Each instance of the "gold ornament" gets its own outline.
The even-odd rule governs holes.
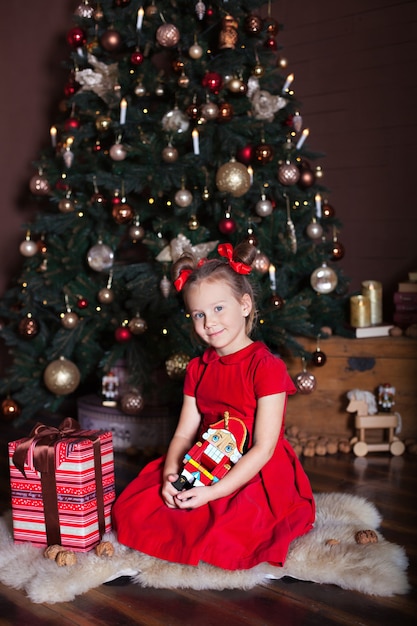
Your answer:
[[[76,313],[69,310],[64,314],[61,317],[61,325],[65,328],[69,330],[70,330],[76,327],[79,322],[79,318],[77,314]]]
[[[194,231],[198,230],[200,224],[196,216],[194,215],[192,215],[189,220],[188,222],[188,226],[189,230]]]
[[[222,29],[219,36],[219,49],[235,49],[238,39],[238,24],[237,20],[230,15],[226,15],[222,20]]]
[[[111,118],[107,116],[103,115],[99,115],[96,119],[95,125],[97,130],[103,132],[108,131],[111,125]]]
[[[178,159],[179,154],[177,149],[170,144],[169,145],[165,147],[162,151],[162,158],[164,162],[169,163],[173,163],[177,161]]]
[[[188,355],[184,353],[177,353],[168,358],[165,363],[166,371],[168,375],[171,379],[177,380],[181,379],[185,376],[185,372],[190,359]]]
[[[72,393],[78,387],[81,377],[79,369],[72,361],[68,360],[61,356],[60,358],[50,363],[45,369],[43,378],[46,386],[50,392],[56,395],[66,395]]]
[[[107,288],[103,288],[98,292],[97,297],[98,301],[102,304],[111,304],[114,300],[114,295],[113,291],[109,288],[105,287]]]
[[[228,163],[222,165],[217,172],[216,177],[216,184],[219,191],[229,193],[234,197],[239,197],[245,194],[250,189],[251,183],[251,178],[246,166],[232,158]]]
[[[143,409],[144,405],[144,401],[143,397],[138,390],[133,389],[121,397],[120,403],[120,407],[123,412],[128,415],[138,415]]]

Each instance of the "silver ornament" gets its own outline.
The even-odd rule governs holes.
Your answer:
[[[263,194],[262,193],[261,199],[256,203],[255,210],[258,216],[265,217],[271,215],[273,208],[272,203],[268,200],[267,200],[265,195]]]
[[[200,106],[200,112],[203,118],[207,120],[213,120],[217,118],[219,113],[219,107],[213,102],[210,101]]]
[[[324,261],[320,267],[313,271],[310,278],[310,283],[315,291],[321,294],[327,294],[331,292],[336,288],[338,281],[337,276],[333,269],[329,268]]]
[[[111,147],[109,151],[110,157],[115,161],[121,161],[125,159],[127,155],[127,154],[126,150],[122,144],[118,143],[117,143],[112,146]]]
[[[161,279],[160,284],[160,288],[163,295],[166,299],[169,295],[171,290],[171,281],[166,277],[168,276],[165,276]]]
[[[36,242],[35,242],[29,238],[27,238],[19,245],[19,250],[22,255],[26,257],[31,257],[35,255],[38,251],[38,247]]]
[[[187,207],[191,204],[193,200],[193,196],[191,192],[189,190],[185,189],[181,189],[176,192],[176,193],[174,197],[175,203],[179,206],[183,208]]]
[[[307,234],[309,238],[313,239],[313,240],[321,238],[321,237],[323,233],[323,229],[321,225],[314,219],[313,219],[311,223],[307,226],[306,231]]]
[[[99,272],[112,267],[114,259],[114,253],[112,249],[108,246],[99,241],[96,245],[92,246],[88,252],[87,257],[87,261],[90,268],[94,270]]]
[[[203,1],[198,1],[195,6],[195,10],[198,18],[201,20],[202,20],[204,16],[206,11],[206,7]]]

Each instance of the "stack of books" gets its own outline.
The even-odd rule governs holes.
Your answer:
[[[407,281],[399,282],[397,291],[394,294],[394,309],[393,320],[396,325],[402,328],[406,328],[412,324],[417,323],[417,270],[409,273]]]

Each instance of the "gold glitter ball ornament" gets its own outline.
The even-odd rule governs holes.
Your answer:
[[[220,192],[230,193],[234,197],[239,197],[245,194],[250,189],[251,183],[251,179],[248,171],[245,165],[236,161],[233,157],[228,163],[222,165],[218,170],[216,176],[216,186]]]
[[[79,369],[73,362],[62,357],[49,363],[44,372],[44,382],[49,391],[59,396],[70,394],[78,387],[81,378]]]
[[[167,359],[165,363],[166,371],[170,379],[178,380],[182,379],[185,375],[186,369],[191,357],[184,353],[176,353]]]

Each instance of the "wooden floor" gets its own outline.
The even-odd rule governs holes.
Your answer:
[[[417,624],[417,496],[417,456],[392,457],[387,454],[376,453],[360,459],[350,455],[305,458],[303,463],[315,492],[343,492],[366,497],[377,506],[383,517],[382,532],[387,540],[405,546],[410,562],[409,576],[413,589],[409,594],[384,598],[368,596],[331,586],[290,580],[274,581],[248,591],[174,591],[145,589],[133,584],[122,587],[102,586],[76,598],[73,602],[49,605],[31,603],[23,593],[0,585],[0,626],[36,626],[40,625],[79,626],[102,625],[121,626],[132,625],[157,626],[267,626],[271,625],[288,626],[358,625],[365,626],[397,625],[406,626]],[[21,434],[3,424],[0,431],[0,513],[10,507],[6,445],[8,440],[16,439]],[[144,455],[129,457],[123,453],[116,453],[116,479],[118,492],[136,474],[137,470],[147,459]]]

